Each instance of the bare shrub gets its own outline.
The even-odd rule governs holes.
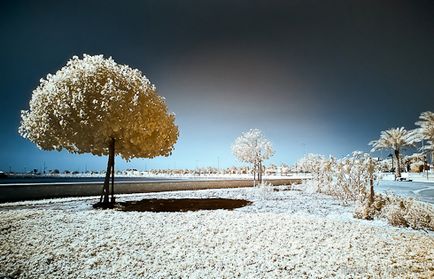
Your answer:
[[[410,227],[414,229],[428,229],[434,231],[434,207],[430,204],[418,201],[412,198],[405,198],[394,196],[388,196],[386,199],[386,203],[384,207],[381,212],[380,216],[386,218],[390,224],[397,226]]]
[[[414,229],[426,229],[434,231],[434,207],[430,204],[418,201],[412,198],[406,198],[393,195],[376,195],[373,203],[369,203],[368,200],[357,203],[354,215],[355,218],[371,220],[375,218],[382,218],[387,220],[392,226],[410,227]]]
[[[372,220],[376,217],[380,215],[381,210],[384,205],[384,200],[381,195],[376,195],[373,202],[370,202],[368,198],[367,198],[362,201],[358,201],[355,208],[354,217],[359,219]]]

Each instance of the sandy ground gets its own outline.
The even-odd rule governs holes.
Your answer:
[[[297,191],[284,191],[284,187],[277,187],[280,191],[274,191],[270,188],[253,188],[189,191],[119,196],[119,201],[138,200],[145,198],[238,198],[253,201],[252,205],[230,211],[224,210],[166,213],[142,212],[125,212],[109,210],[93,210],[91,206],[96,198],[47,200],[0,205],[0,274],[18,278],[278,278],[431,278],[434,274],[434,233],[389,226],[386,222],[357,220],[352,217],[353,207],[342,205],[329,197]]]

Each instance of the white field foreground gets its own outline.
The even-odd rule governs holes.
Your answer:
[[[118,201],[135,200],[146,198],[238,198],[253,201],[252,205],[230,211],[224,210],[168,213],[138,212],[124,212],[113,210],[96,210],[91,207],[97,198],[75,198],[0,204],[0,275],[16,278],[332,278],[434,278],[434,233],[390,226],[384,221],[367,221],[353,218],[354,206],[345,206],[328,196],[291,190],[284,186],[274,187],[169,192],[118,196]]]

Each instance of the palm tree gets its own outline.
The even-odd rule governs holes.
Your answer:
[[[427,152],[431,151],[431,164],[433,160],[434,144],[434,113],[429,111],[425,111],[427,112],[422,112],[419,117],[420,121],[416,122],[415,124],[419,126],[420,126],[416,131],[416,136],[417,136],[419,140],[426,140],[426,145],[422,146],[422,151],[427,151]]]
[[[400,160],[400,152],[403,147],[413,146],[416,139],[414,135],[416,133],[413,131],[408,131],[403,127],[399,128],[395,128],[389,129],[385,131],[382,131],[379,139],[370,142],[369,145],[373,146],[371,152],[383,149],[393,149],[396,161],[395,175],[395,179],[401,177],[401,173],[400,168],[401,167]]]

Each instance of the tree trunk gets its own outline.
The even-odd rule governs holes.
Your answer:
[[[400,151],[398,150],[394,150],[394,152],[396,160],[395,177],[395,179],[397,179],[401,177],[400,163],[400,159],[399,157]]]
[[[369,199],[369,206],[373,205],[375,193],[374,192],[374,171],[375,169],[372,160],[372,158],[370,158],[369,161],[370,165],[369,166],[370,186]]]
[[[112,138],[109,145],[109,155],[106,173],[104,183],[102,194],[100,198],[100,203],[102,200],[102,203],[106,205],[109,204],[110,186],[110,178],[113,170],[114,173],[114,152],[115,140]],[[114,174],[113,172],[112,183],[114,182]],[[113,192],[112,195],[112,202],[114,201],[113,196]],[[113,183],[112,185],[112,192],[113,190]]]
[[[256,168],[256,163],[254,163],[253,166],[253,185],[255,188],[256,184],[256,172],[257,166]]]
[[[258,178],[257,176],[258,184],[259,186],[261,183],[261,169],[260,165],[261,167],[261,163],[259,160],[257,167],[257,172]]]
[[[374,180],[372,175],[371,174],[370,181],[370,187],[369,200],[369,204],[372,205],[374,201]]]
[[[114,186],[115,168],[115,141],[116,140],[112,139],[112,162],[111,175],[112,181],[111,198],[111,203],[113,204],[115,203],[114,190]]]
[[[258,185],[262,184],[261,183],[260,170],[260,162],[258,162],[257,167],[257,175]]]

